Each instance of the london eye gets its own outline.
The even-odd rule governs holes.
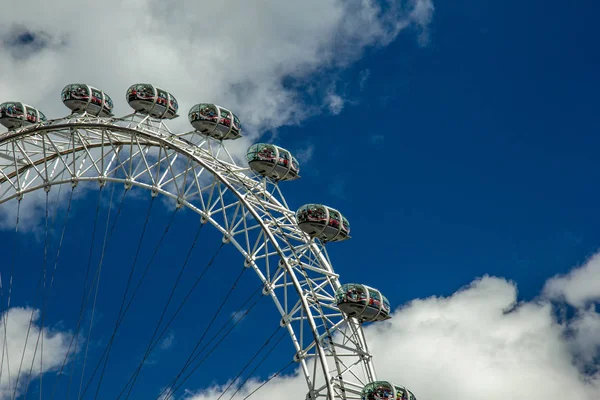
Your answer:
[[[344,246],[351,237],[350,221],[332,205],[315,203],[293,206],[284,198],[283,189],[301,176],[301,165],[290,151],[271,143],[253,143],[242,161],[231,155],[226,144],[243,136],[242,120],[230,109],[211,103],[197,103],[188,112],[190,131],[173,133],[168,122],[178,116],[179,106],[174,95],[151,84],[132,84],[125,97],[133,112],[121,117],[115,116],[111,96],[86,84],[68,84],[62,91],[62,102],[72,112],[66,117],[51,119],[35,107],[14,100],[0,104],[0,123],[9,130],[0,134],[0,204],[12,217],[2,236],[4,260],[1,266],[1,338],[0,382],[6,389],[0,395],[2,399],[26,398],[35,389],[41,398],[137,398],[136,387],[150,385],[157,388],[156,399],[171,399],[183,390],[187,381],[225,341],[230,332],[243,328],[237,325],[250,314],[262,298],[270,298],[272,303],[252,315],[255,324],[272,325],[273,334],[253,353],[222,394],[222,398],[259,398],[262,385],[248,393],[243,386],[285,335],[293,348],[281,370],[276,366],[264,385],[294,365],[305,376],[306,393],[292,393],[288,398],[325,399],[417,399],[412,392],[400,384],[385,381],[386,371],[377,371],[362,326],[390,319],[391,305],[381,292],[364,284],[347,282],[335,271],[326,249],[330,246]],[[177,321],[197,333],[198,339],[183,350],[171,376],[143,375],[145,370]],[[66,350],[57,365],[43,364],[52,335],[44,335],[44,328],[61,321],[72,334],[64,338]],[[33,198],[40,216],[35,243],[23,242],[23,204]],[[12,338],[8,314],[12,307],[23,307],[28,323],[25,337]],[[138,293],[149,290],[151,282],[164,282],[165,293],[153,294],[149,303],[141,304]],[[145,339],[133,346],[122,332],[127,327]],[[131,352],[131,363],[115,363],[114,352]],[[174,229],[185,229],[186,241],[168,239]],[[117,282],[119,290],[103,291],[106,280]],[[209,279],[206,271],[221,270],[221,277]],[[234,312],[224,313],[224,305],[236,301]],[[57,298],[55,292],[68,293],[68,302]],[[194,326],[193,318],[202,319],[208,326]],[[84,197],[93,207],[78,207]],[[218,331],[209,336],[209,327]]]

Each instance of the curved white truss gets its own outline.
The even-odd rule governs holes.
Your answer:
[[[309,389],[306,399],[358,399],[364,385],[377,379],[361,326],[356,320],[347,318],[336,306],[334,293],[340,284],[323,245],[311,239],[297,227],[295,213],[289,209],[278,185],[237,165],[221,143],[193,133],[174,134],[160,121],[138,114],[133,114],[123,118],[106,118],[75,114],[68,117],[0,134],[0,204],[39,189],[50,190],[52,186],[90,181],[123,183],[126,188],[137,186],[174,199],[179,207],[184,206],[199,214],[204,222],[210,222],[244,257],[246,266],[254,270],[262,282],[265,294],[269,294],[282,317],[281,324],[286,326],[296,350],[294,358],[302,367]]]

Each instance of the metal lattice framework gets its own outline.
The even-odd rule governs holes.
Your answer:
[[[362,388],[376,377],[361,325],[355,319],[349,319],[336,307],[335,292],[340,285],[338,275],[334,272],[323,244],[312,239],[297,227],[295,213],[290,210],[277,184],[236,163],[222,143],[192,132],[175,134],[161,121],[137,113],[121,118],[101,118],[81,113],[4,133],[0,137],[0,204],[40,189],[48,191],[55,185],[76,185],[80,182],[97,181],[101,186],[108,182],[122,183],[127,188],[137,186],[151,191],[153,196],[160,194],[176,200],[178,207],[186,207],[200,215],[203,222],[210,222],[223,236],[224,241],[234,246],[242,255],[246,267],[253,269],[262,282],[264,294],[269,294],[281,316],[281,324],[286,327],[296,350],[294,358],[301,366],[309,388],[307,399],[359,399]]]

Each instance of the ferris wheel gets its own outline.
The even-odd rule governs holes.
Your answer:
[[[43,205],[45,232],[40,234],[45,260],[29,278],[37,283],[43,327],[45,310],[51,302],[56,270],[67,224],[59,231],[56,261],[51,263],[48,248],[49,227],[54,224],[51,195],[59,190],[69,193],[65,216],[67,222],[78,189],[83,185],[99,193],[92,237],[104,235],[97,268],[87,263],[83,293],[73,290],[73,300],[80,310],[75,329],[82,330],[84,310],[94,316],[104,256],[123,203],[114,200],[115,187],[122,192],[122,200],[135,189],[153,202],[158,196],[174,204],[173,216],[181,209],[188,213],[187,220],[198,229],[191,248],[197,243],[198,235],[204,225],[212,226],[221,239],[217,252],[210,258],[207,269],[222,248],[235,248],[243,271],[253,271],[258,278],[257,297],[270,297],[280,317],[275,332],[287,332],[294,349],[287,366],[299,365],[307,384],[306,399],[416,399],[409,389],[378,379],[362,325],[390,319],[391,304],[378,290],[361,284],[342,284],[329,259],[325,245],[350,239],[350,222],[336,209],[320,204],[306,204],[296,211],[290,210],[279,183],[300,178],[300,165],[290,152],[273,144],[257,143],[248,148],[245,164],[236,160],[224,144],[242,136],[241,120],[230,110],[214,104],[204,103],[193,106],[187,115],[193,130],[182,133],[172,132],[165,122],[178,116],[178,103],[173,94],[149,84],[134,84],[127,90],[126,99],[135,112],[123,117],[114,117],[112,99],[101,90],[84,84],[71,84],[62,89],[62,101],[72,111],[68,117],[50,120],[38,109],[19,102],[8,102],[0,104],[0,123],[9,130],[0,135],[0,207],[17,207],[13,231],[18,235],[21,201],[37,193]],[[2,298],[2,353],[0,382],[8,385],[8,398],[18,398],[36,375],[36,366],[23,365],[26,343],[21,354],[9,354],[6,316],[11,305],[17,261],[0,266]],[[136,287],[132,268],[125,289],[110,339],[95,361],[83,362],[80,381],[69,385],[69,393],[78,398],[99,398],[104,372],[124,318],[148,270],[144,270]],[[167,330],[166,325],[176,318],[179,307],[171,318],[164,312],[176,303],[171,292],[153,335],[118,398],[129,398],[142,368]],[[167,381],[157,399],[171,399],[194,372],[196,364],[202,361],[195,347],[173,379]],[[103,194],[110,197],[106,229],[98,219]],[[39,398],[54,398],[56,383],[49,397],[42,389],[44,361],[39,360]],[[66,372],[75,352],[75,343],[71,355],[67,352],[56,379]],[[254,303],[244,303],[239,311],[247,315]],[[189,258],[189,252],[174,285],[179,283]],[[232,317],[225,326],[234,327],[239,319]],[[40,336],[29,338],[37,350]],[[142,238],[150,216],[150,208],[142,229]],[[80,350],[88,355],[89,340]],[[139,240],[131,234],[131,244],[134,248]],[[167,224],[156,250],[169,230]],[[189,292],[197,289],[202,273]],[[301,398],[305,394],[293,394],[287,398]],[[39,359],[44,354],[42,341]],[[5,243],[6,254],[11,246]]]

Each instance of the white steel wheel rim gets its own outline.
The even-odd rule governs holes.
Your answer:
[[[289,209],[277,185],[243,168],[216,158],[221,148],[217,143],[217,155],[213,150],[216,141],[204,138],[197,146],[170,131],[164,124],[136,114],[121,119],[96,117],[84,114],[27,127],[6,133],[0,137],[0,204],[34,191],[58,185],[90,181],[111,182],[140,187],[176,200],[179,204],[195,212],[212,225],[239,251],[261,280],[265,292],[270,295],[280,313],[297,352],[295,358],[301,365],[308,387],[307,398],[358,399],[364,385],[377,379],[361,326],[353,319],[347,319],[335,306],[335,291],[340,285],[327,256],[324,246],[313,241],[297,227],[294,212]],[[175,171],[173,157],[182,157],[187,164],[185,176],[195,176],[190,186],[176,187],[181,171]],[[151,149],[159,149],[159,156],[155,165],[144,155]],[[188,201],[189,188],[196,184],[199,198]],[[210,185],[198,178],[205,172],[214,179]],[[237,208],[238,218],[228,219],[227,210]],[[151,177],[153,165],[163,174],[161,179]],[[270,266],[276,258],[280,259],[276,272],[272,275]],[[123,159],[118,158],[128,145],[131,153]],[[136,168],[146,168],[145,175],[125,166],[133,167],[135,161]],[[202,194],[210,186],[210,195],[206,202]],[[298,298],[294,304],[289,303],[290,293]],[[260,232],[257,237],[250,237],[257,227]],[[305,345],[305,339],[309,334],[313,338]],[[306,362],[314,359],[313,369]],[[244,229],[236,231],[242,224]]]

